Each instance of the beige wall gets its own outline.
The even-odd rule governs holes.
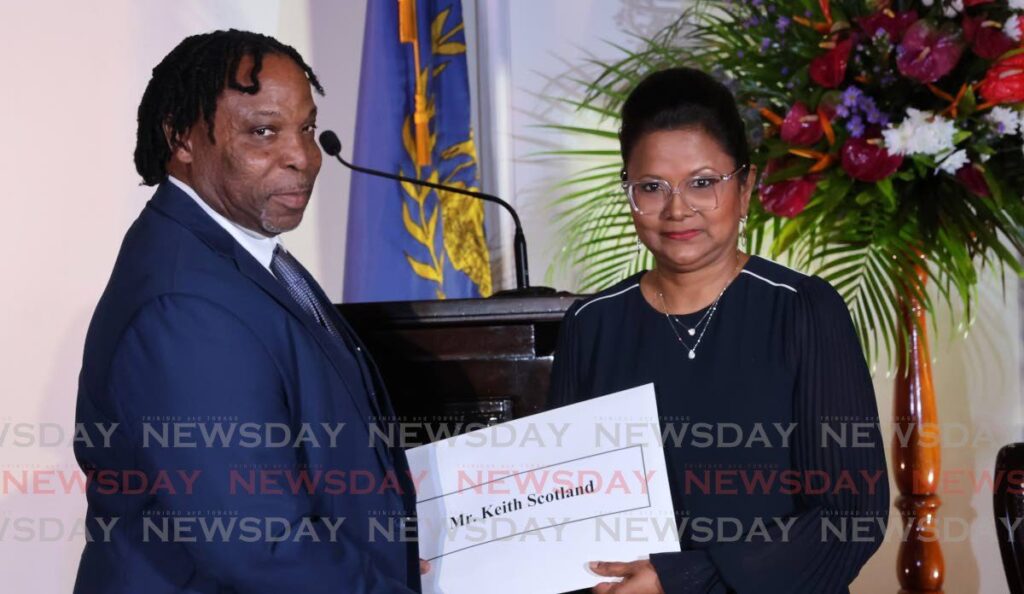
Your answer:
[[[0,4],[0,46],[5,57],[0,107],[5,123],[0,152],[0,174],[7,254],[0,261],[0,317],[2,321],[0,433],[6,423],[29,423],[48,439],[73,428],[75,394],[83,340],[91,313],[107,279],[124,232],[153,191],[140,185],[132,163],[137,105],[152,68],[184,35],[231,27],[270,33],[297,48],[318,72],[329,95],[320,99],[322,127],[331,127],[351,146],[365,4],[361,1],[251,0],[111,0],[88,2],[43,0]],[[70,592],[83,541],[81,534],[71,534],[85,507],[80,493],[21,495],[9,488],[0,497],[0,547],[0,589],[7,592]],[[334,299],[340,298],[348,176],[340,167],[326,161],[312,203],[301,229],[287,235],[284,241],[307,263]],[[11,434],[0,448],[0,471],[74,471],[76,465],[67,440],[55,447],[13,447]]]
[[[153,65],[186,34],[231,26],[271,33],[299,48],[319,73],[329,93],[321,102],[321,127],[334,127],[347,147],[351,145],[365,3],[361,0],[114,0],[94,2],[38,1],[0,4],[0,43],[5,57],[0,112],[6,115],[0,154],[6,255],[0,259],[1,374],[3,385],[0,425],[24,422],[70,432],[81,349],[89,316],[106,280],[123,233],[152,191],[139,185],[131,163],[137,102]],[[586,54],[615,55],[606,41],[631,43],[625,32],[655,28],[680,3],[658,0],[506,0],[510,60],[507,106],[510,126],[503,135],[480,142],[501,143],[512,159],[491,166],[506,168],[514,201],[523,209],[535,281],[541,280],[557,246],[549,207],[553,185],[573,169],[570,163],[536,158],[536,151],[569,146],[573,141],[535,126],[540,123],[571,122],[574,116],[542,97],[553,92],[570,92],[564,80]],[[1017,284],[1011,281],[1004,297],[994,279],[983,283],[977,322],[966,340],[940,337],[935,350],[941,420],[963,422],[976,435],[982,430],[991,436],[973,448],[948,448],[945,468],[990,469],[998,447],[1021,434]],[[83,538],[69,533],[84,510],[84,500],[78,493],[25,496],[0,491],[0,520],[31,520],[35,536],[22,543],[11,531],[0,535],[0,574],[4,591],[67,592],[73,580]],[[284,238],[336,299],[341,292],[348,175],[327,161],[303,227]],[[947,494],[941,515],[970,520],[973,540],[947,545],[947,593],[1005,592],[992,527],[989,494]],[[0,470],[75,470],[68,439],[56,447],[0,446]],[[896,592],[893,564],[897,531],[858,580],[855,592]],[[881,371],[877,383],[880,408],[886,416],[891,409],[891,383]],[[558,288],[569,288],[569,272],[549,279]],[[487,81],[487,64],[480,64],[481,80]]]

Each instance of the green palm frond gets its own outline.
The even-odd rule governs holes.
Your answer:
[[[1013,141],[972,141],[977,152],[985,155],[984,177],[992,195],[983,197],[970,192],[948,175],[938,175],[934,159],[924,156],[908,157],[897,174],[874,184],[856,181],[835,167],[824,173],[807,207],[792,219],[767,213],[754,196],[745,235],[748,251],[778,260],[831,282],[846,301],[868,359],[874,363],[886,353],[891,365],[908,330],[900,304],[916,302],[927,312],[934,327],[935,308],[960,306],[963,319],[972,320],[980,270],[987,266],[1002,274],[1024,275],[1019,257],[1024,251],[1024,156],[1019,138]],[[776,138],[759,136],[767,130],[756,106],[784,114],[799,91],[807,102],[817,104],[824,90],[810,83],[807,62],[820,52],[821,34],[809,26],[788,29],[785,44],[778,51],[764,52],[764,37],[773,26],[757,28],[742,25],[757,9],[774,14],[809,15],[818,10],[818,0],[763,0],[760,8],[724,0],[701,0],[650,39],[639,39],[638,49],[615,46],[621,57],[609,61],[589,60],[597,75],[582,82],[581,98],[557,98],[594,124],[549,126],[581,141],[580,147],[548,153],[586,160],[587,166],[559,185],[560,197],[555,201],[564,247],[554,265],[578,272],[578,291],[597,291],[653,264],[647,250],[638,250],[630,208],[618,184],[622,163],[615,145],[622,103],[636,84],[653,71],[684,65],[698,67],[717,76],[732,88],[753,136],[754,162],[762,172],[767,161],[785,155],[789,147]],[[867,0],[832,0],[832,11],[851,20],[872,10]],[[761,182],[771,183],[806,174],[810,164],[806,160]],[[909,90],[887,95],[890,104],[908,104]],[[961,106],[966,112],[976,108],[972,90]],[[935,100],[929,92],[913,95],[915,101]],[[919,270],[928,281],[927,288],[917,280]]]

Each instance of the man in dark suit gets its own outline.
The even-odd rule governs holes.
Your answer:
[[[81,560],[75,593],[411,592],[418,589],[420,568],[404,522],[414,508],[413,489],[402,452],[374,436],[371,425],[394,417],[381,380],[363,346],[308,273],[283,247],[277,236],[299,225],[322,161],[315,141],[316,109],[310,87],[324,93],[315,75],[295,50],[270,37],[233,30],[188,37],[155,68],[139,108],[135,164],[145,183],[159,188],[128,231],[87,335],[77,403],[77,423],[118,425],[108,448],[79,441],[75,455],[89,477],[87,526],[110,527],[108,539],[89,539]]]

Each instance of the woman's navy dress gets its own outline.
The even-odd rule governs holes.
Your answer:
[[[666,319],[643,298],[639,285],[641,273],[572,306],[565,316],[555,357],[549,406],[556,407],[653,382],[666,443],[665,454],[674,505],[681,530],[682,552],[651,555],[665,592],[809,593],[822,594],[843,592],[882,542],[889,510],[889,489],[873,386],[846,304],[829,283],[753,256],[723,294],[692,361]],[[701,311],[678,317],[691,328],[707,312]],[[696,340],[680,330],[690,345]]]

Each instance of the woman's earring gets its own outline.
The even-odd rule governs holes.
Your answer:
[[[642,243],[639,237],[639,235],[636,240],[636,254],[638,257],[641,253],[642,247]]]
[[[739,237],[740,245],[743,250],[747,249],[746,224],[747,220],[747,216],[743,216],[740,218],[739,231]]]

